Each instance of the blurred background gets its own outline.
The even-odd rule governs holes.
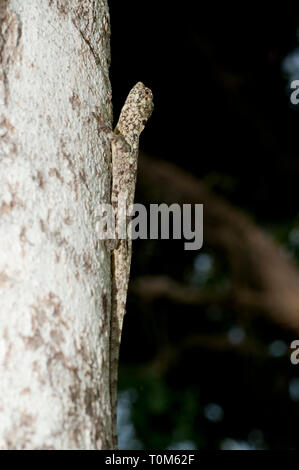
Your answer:
[[[138,240],[134,242],[131,277],[121,350],[119,402],[119,444],[121,449],[292,449],[298,447],[297,424],[299,417],[299,365],[292,365],[290,343],[299,338],[299,217],[297,193],[299,182],[299,107],[290,103],[290,81],[299,78],[299,12],[280,6],[280,11],[248,12],[245,5],[238,11],[219,10],[214,4],[214,12],[205,12],[200,2],[179,2],[132,1],[110,2],[111,24],[111,78],[115,119],[130,88],[138,81],[142,81],[153,90],[155,110],[142,135],[136,201],[147,205],[151,203],[204,203],[204,245],[199,251],[184,251],[184,240]]]

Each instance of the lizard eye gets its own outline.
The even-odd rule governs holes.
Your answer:
[[[149,90],[146,89],[145,92],[146,95],[149,95]]]

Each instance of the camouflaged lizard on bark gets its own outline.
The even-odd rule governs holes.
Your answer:
[[[112,294],[110,336],[110,388],[112,419],[112,433],[113,447],[117,449],[117,394],[118,362],[122,328],[125,309],[130,270],[132,246],[132,239],[127,234],[127,230],[129,218],[123,216],[134,201],[137,171],[137,165],[139,145],[139,137],[153,110],[153,98],[151,90],[145,87],[143,83],[138,82],[131,90],[121,111],[114,133],[110,134],[112,157],[112,183],[111,202],[116,215],[116,242],[112,254],[111,264],[112,268]]]

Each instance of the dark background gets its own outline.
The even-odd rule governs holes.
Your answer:
[[[136,203],[167,201],[167,187],[154,178],[145,185],[142,175],[150,173],[150,161],[157,167],[165,160],[182,171],[177,178],[170,179],[170,191],[175,194],[177,181],[189,172],[210,195],[207,200],[201,200],[210,225],[209,213],[219,203],[220,213],[213,222],[218,234],[225,233],[231,242],[224,244],[214,240],[208,227],[200,252],[185,251],[180,241],[135,241],[133,248],[132,275],[121,351],[119,416],[120,448],[191,448],[206,449],[239,448],[290,449],[298,446],[297,421],[299,414],[299,367],[290,363],[290,343],[299,335],[299,304],[294,296],[299,250],[299,228],[297,190],[299,178],[299,110],[290,101],[290,81],[299,77],[299,11],[285,7],[276,12],[248,11],[245,5],[238,11],[220,10],[215,4],[211,12],[204,11],[199,2],[129,2],[110,2],[111,26],[111,63],[110,74],[113,93],[114,116],[117,117],[129,89],[138,81],[142,81],[153,90],[155,110],[142,135],[140,163],[142,172],[138,177]],[[236,252],[234,224],[239,227],[244,226],[242,216],[258,241],[260,233],[267,233],[265,249],[254,251],[255,241],[246,241],[253,251],[249,263],[243,261],[242,245]],[[249,286],[258,299],[266,298],[262,309],[260,300],[249,307],[238,301],[238,283]],[[209,300],[203,303],[189,302],[190,287],[200,293],[209,293]],[[161,275],[170,287],[165,294],[153,294],[149,286],[161,285]],[[273,316],[271,289],[284,301]],[[281,269],[277,256],[279,250],[291,264],[289,281],[288,264]],[[184,287],[185,299],[174,299],[171,293]],[[214,302],[214,294],[218,298],[219,291],[230,292],[223,302]],[[271,282],[276,269],[283,281]],[[292,311],[290,315],[288,296],[292,296]],[[262,272],[273,264],[272,272]],[[143,276],[150,276],[150,284]]]

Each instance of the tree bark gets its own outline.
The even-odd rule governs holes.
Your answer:
[[[108,140],[96,129],[99,120],[109,127],[111,122],[111,94],[108,71],[110,57],[108,8],[106,0],[26,0],[5,0],[0,5],[0,132],[1,137],[0,160],[0,449],[102,449],[111,447],[111,416],[109,388],[110,257],[95,232],[97,206],[101,202],[108,202],[110,197],[110,154]]]

